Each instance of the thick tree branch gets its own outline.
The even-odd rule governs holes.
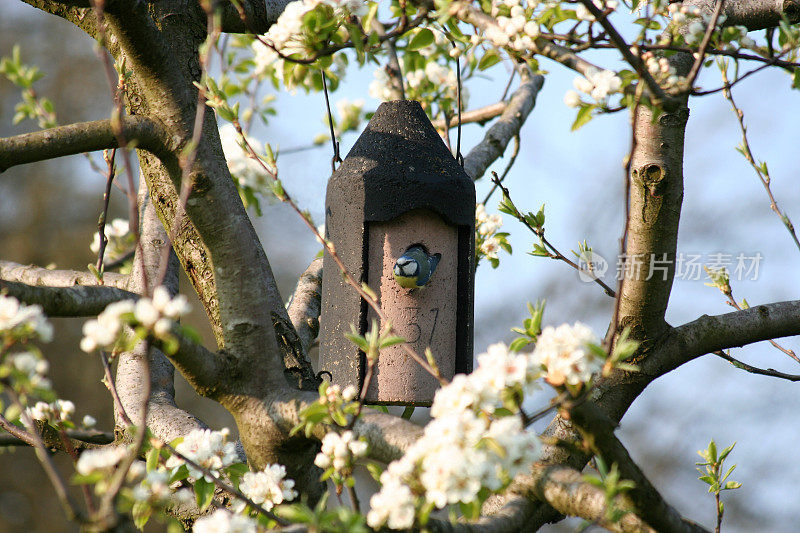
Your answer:
[[[523,65],[520,67],[521,84],[511,97],[505,109],[497,121],[486,133],[484,139],[467,154],[464,159],[464,171],[474,180],[480,178],[489,166],[503,154],[509,142],[516,136],[536,103],[536,98],[544,83],[544,76],[532,75],[527,66]]]
[[[625,277],[620,294],[618,322],[611,327],[617,330],[630,326],[632,338],[641,341],[653,340],[669,328],[664,318],[674,277],[678,229],[683,196],[683,156],[685,127],[689,114],[688,108],[682,107],[671,113],[664,112],[655,117],[647,106],[637,106],[629,180],[629,208],[627,226]]]
[[[636,485],[628,493],[638,516],[658,532],[687,532],[698,533],[706,530],[694,523],[683,519],[663,498],[635,463],[628,452],[614,433],[615,423],[611,421],[605,413],[589,400],[569,408],[571,419],[581,432],[592,448],[596,449],[608,465],[616,464],[623,479],[631,480]]]
[[[14,166],[66,156],[112,148],[119,148],[119,144],[113,130],[110,119],[90,122],[78,123],[0,139],[0,173]],[[163,128],[155,121],[149,118],[137,116],[127,116],[121,119],[121,124],[126,140],[135,144],[138,148],[147,150],[161,157],[169,157],[169,140]]]
[[[147,410],[147,425],[156,436],[168,442],[195,429],[207,427],[203,422],[175,406],[174,367],[161,351],[155,348],[146,351],[144,342],[131,352],[120,353],[115,383],[121,407],[133,423],[140,423],[145,399],[142,395],[145,389],[144,380],[149,378],[151,393]],[[141,247],[137,247],[131,277],[130,289],[138,293],[152,292],[154,283],[158,281],[157,275],[163,247],[169,246],[165,230],[158,219],[153,205],[149,198],[144,180],[140,180],[139,198],[141,227]],[[171,333],[179,340],[179,350],[170,357],[181,367],[184,376],[198,389],[208,394],[216,387],[222,372],[222,358],[182,335],[176,326]],[[168,265],[163,284],[174,297],[178,290],[178,261],[173,251],[168,254]],[[118,412],[117,427],[125,427],[127,423]],[[145,375],[149,368],[149,376]]]
[[[70,442],[73,450],[78,451],[112,443],[116,436],[111,432],[106,432],[86,430],[67,430],[66,435]],[[25,432],[15,426],[11,426],[17,430],[13,430],[7,434],[0,434],[0,447],[33,446],[34,444],[33,439]],[[64,443],[57,431],[48,425],[45,430],[39,434],[48,449],[55,451],[65,451]],[[0,420],[0,426],[4,429],[8,429],[2,420]]]
[[[721,350],[766,340],[800,334],[800,300],[794,300],[761,305],[742,310],[715,316],[704,315],[696,320],[673,329],[653,348],[653,353],[648,355],[640,366],[640,371],[654,378],[664,374],[699,356]]]
[[[266,33],[270,26],[276,21],[286,6],[291,0],[246,0],[241,2],[244,12],[240,13],[232,3],[225,3],[222,7],[222,16],[221,23],[223,33],[245,33],[254,32],[260,34]],[[241,20],[244,14],[245,21]]]
[[[0,280],[0,291],[5,291],[10,295],[27,304],[36,304],[41,306],[47,316],[70,317],[96,316],[104,310],[107,305],[122,300],[138,300],[139,296],[119,288],[104,286],[87,286],[55,287],[33,286],[21,283]]]
[[[299,278],[298,283],[287,310],[290,319],[300,340],[304,353],[308,354],[311,345],[319,333],[319,321],[321,309],[322,258],[316,258]]]
[[[99,286],[99,282],[93,273],[86,271],[85,272],[68,270],[52,270],[32,265],[24,265],[8,261],[0,261],[0,279],[5,281],[22,283],[35,286],[61,287],[84,286]],[[115,273],[103,273],[103,286],[125,289],[128,283],[128,276]]]

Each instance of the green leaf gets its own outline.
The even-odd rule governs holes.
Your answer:
[[[430,29],[424,28],[418,31],[411,40],[407,46],[407,50],[411,51],[415,51],[428,46],[432,44],[435,40],[433,32]]]
[[[134,525],[140,530],[142,530],[148,521],[152,513],[152,509],[149,503],[145,501],[137,501],[133,506],[131,513],[134,521]]]
[[[491,67],[500,62],[502,58],[498,52],[493,47],[485,53],[481,59],[478,64],[478,70],[482,71],[487,69]]]
[[[214,497],[214,483],[206,481],[204,477],[200,477],[195,483],[194,488],[198,507],[203,511],[209,507]]]
[[[509,351],[516,352],[527,346],[530,342],[528,339],[520,337],[511,342],[509,346]]]
[[[146,470],[149,472],[154,471],[158,466],[159,459],[160,455],[160,450],[154,447],[147,452],[146,459]]]
[[[579,129],[593,118],[591,112],[594,106],[592,105],[581,105],[581,106],[571,127],[571,131],[575,131]]]

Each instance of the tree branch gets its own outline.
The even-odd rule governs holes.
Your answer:
[[[794,382],[800,381],[800,375],[787,374],[770,368],[768,369],[763,369],[746,364],[722,351],[714,351],[713,354],[731,363],[735,367],[750,373],[783,379]]]
[[[322,258],[316,258],[299,278],[297,286],[287,309],[288,314],[300,340],[304,352],[307,356],[311,345],[319,333],[319,321],[321,308]]]
[[[484,107],[463,112],[461,119],[461,124],[476,123],[484,123],[496,117],[501,115],[508,106],[508,102],[503,101],[488,105]],[[447,125],[443,119],[439,119],[432,122],[435,129],[439,130],[443,130],[448,127],[451,129],[457,127],[457,123],[452,121]]]
[[[0,291],[4,290],[10,295],[27,304],[35,304],[40,305],[46,315],[60,317],[72,317],[95,316],[101,313],[109,304],[123,300],[139,300],[139,295],[114,287],[102,286],[47,287],[39,286],[33,286],[21,283],[0,280]]]
[[[8,261],[0,260],[0,279],[5,281],[22,283],[34,286],[62,287],[83,286],[99,286],[99,282],[93,273],[86,271],[85,272],[68,270],[52,270],[32,265],[24,265]],[[103,286],[123,289],[127,288],[128,276],[115,273],[103,273]]]
[[[6,138],[0,138],[0,173],[14,166],[66,156],[112,148],[120,148],[112,127],[111,120],[103,120],[67,125]],[[169,139],[164,130],[157,122],[147,117],[135,116],[126,116],[121,119],[121,123],[125,137],[130,142],[135,143],[136,147],[147,150],[161,157],[169,157]]]
[[[247,33],[254,32],[260,34],[266,33],[271,25],[275,23],[287,4],[293,0],[246,0],[241,3],[243,7],[243,13],[240,13],[232,3],[226,2],[222,7],[222,16],[221,21],[222,31],[226,33]],[[246,21],[242,20],[243,14]]]
[[[800,300],[794,300],[761,305],[742,310],[715,316],[704,315],[693,321],[673,329],[659,342],[640,365],[640,371],[654,378],[664,374],[704,354],[761,341],[787,336],[800,335]]]
[[[653,340],[669,328],[664,318],[675,273],[678,228],[683,196],[683,157],[685,128],[689,115],[688,109],[684,106],[671,113],[663,112],[654,117],[649,107],[640,104],[637,109],[629,178],[629,211],[627,215],[627,230],[624,281],[618,294],[619,302],[618,321],[611,327],[617,331],[630,326],[632,338],[639,341]]]
[[[464,159],[464,171],[474,180],[480,178],[494,161],[502,156],[508,144],[518,133],[536,103],[536,98],[544,83],[544,77],[532,74],[526,65],[520,65],[521,84],[511,97],[505,109],[498,120],[486,133],[484,139],[467,154]]]
[[[638,516],[658,532],[685,532],[697,533],[707,531],[693,522],[684,520],[663,498],[635,463],[628,452],[614,433],[614,424],[603,411],[589,400],[569,407],[570,417],[589,443],[609,465],[616,464],[623,479],[631,480],[636,485],[628,493]]]

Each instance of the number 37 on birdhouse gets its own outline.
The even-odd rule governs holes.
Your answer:
[[[474,234],[475,186],[447,149],[417,101],[398,101],[382,103],[344,161],[329,180],[326,201],[326,238],[334,244],[336,253],[356,280],[367,283],[377,294],[381,309],[392,325],[394,334],[404,338],[420,356],[430,347],[442,376],[450,380],[454,374],[472,371]],[[333,384],[363,386],[366,368],[365,355],[345,337],[352,324],[363,334],[378,317],[343,278],[333,258],[326,252],[323,264],[322,308],[320,346],[320,370],[330,373]],[[415,405],[430,405],[439,382],[406,354],[401,345],[381,349],[366,396],[368,403]]]

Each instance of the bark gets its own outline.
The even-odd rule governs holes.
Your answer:
[[[0,173],[14,166],[87,152],[120,147],[109,119],[91,122],[78,123],[0,139]],[[141,149],[147,150],[163,158],[172,157],[169,138],[163,128],[157,122],[145,117],[126,117],[121,120],[121,129],[126,140]]]
[[[536,98],[544,83],[544,77],[540,75],[532,75],[527,66],[519,67],[521,81],[519,87],[511,97],[507,106],[494,125],[487,131],[483,140],[471,150],[464,158],[464,171],[474,180],[479,179],[493,162],[503,155],[508,144],[519,132],[536,103]]]
[[[174,398],[174,367],[161,351],[155,348],[147,350],[142,342],[133,351],[120,354],[116,377],[116,386],[122,406],[130,419],[136,424],[141,423],[145,402],[149,401],[147,412],[147,427],[160,439],[169,442],[195,429],[207,427],[202,421],[177,407]],[[139,193],[141,246],[136,252],[129,288],[136,293],[151,293],[158,281],[159,264],[164,246],[169,246],[165,231],[157,217],[153,206],[148,197],[146,186],[142,180]],[[178,292],[178,262],[174,252],[170,251],[165,277],[162,283],[173,297]],[[142,396],[145,389],[143,381],[150,379],[150,400]],[[116,426],[124,429],[125,424],[117,412]],[[149,357],[149,363],[144,361],[144,357]],[[150,375],[145,374],[149,368]]]
[[[668,326],[664,318],[675,272],[678,227],[683,196],[683,152],[685,127],[690,111],[684,106],[671,113],[661,112],[654,118],[650,109],[641,105],[636,118],[635,147],[632,156],[629,190],[629,205],[625,276],[620,295],[618,328],[630,327],[632,338],[641,341],[649,341],[663,334]]]
[[[22,283],[0,280],[0,291],[5,291],[10,295],[27,304],[35,304],[41,306],[45,314],[49,316],[68,317],[95,316],[102,312],[106,306],[114,302],[130,299],[137,300],[138,295],[114,287],[98,286],[53,287],[33,286]]]
[[[68,270],[53,270],[31,265],[24,265],[8,261],[0,261],[0,279],[11,282],[17,282],[35,286],[63,287],[82,286],[98,286],[99,282],[94,273]],[[128,283],[128,275],[106,272],[103,276],[103,286],[125,289]]]

